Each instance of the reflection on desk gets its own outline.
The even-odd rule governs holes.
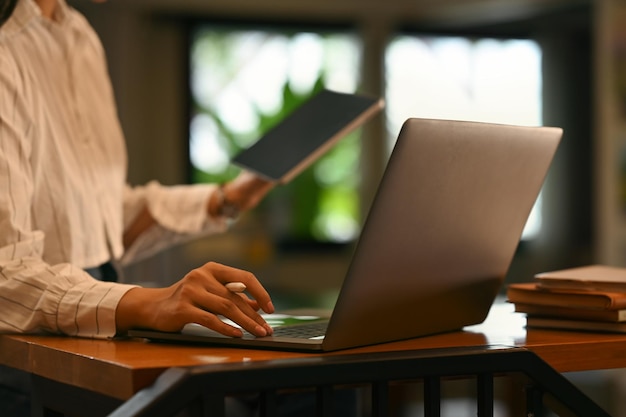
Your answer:
[[[514,346],[524,346],[526,337],[525,321],[525,315],[519,313],[515,313],[513,304],[502,301],[494,303],[485,321],[481,324],[466,327],[464,330],[470,332],[475,332],[485,336],[487,344]]]

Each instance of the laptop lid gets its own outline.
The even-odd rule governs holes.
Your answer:
[[[246,336],[242,339],[227,338],[193,324],[177,334],[133,330],[130,335],[159,339],[223,344],[262,348],[316,351],[330,351],[393,341],[456,330],[484,321],[503,282],[520,239],[524,226],[540,190],[562,135],[561,128],[527,127],[447,120],[408,119],[402,127],[363,229],[323,339],[282,339],[276,336],[257,338]]]
[[[352,263],[336,304],[324,343],[328,350],[402,339],[455,330],[482,322],[486,317],[507,273],[528,217],[540,190],[562,135],[561,128],[525,127],[457,121],[410,119],[404,124],[390,159],[364,228]]]

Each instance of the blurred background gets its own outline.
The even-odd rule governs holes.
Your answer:
[[[270,290],[279,309],[302,304],[332,306],[358,235],[402,122],[409,117],[443,118],[527,125],[561,126],[566,133],[528,224],[505,282],[529,281],[538,272],[593,263],[626,266],[626,6],[619,0],[304,0],[110,0],[102,5],[83,0],[69,2],[83,12],[98,31],[106,50],[130,157],[129,182],[139,185],[155,178],[165,184],[227,181],[239,172],[229,163],[230,157],[249,145],[303,101],[322,88],[378,95],[386,100],[385,112],[339,143],[326,156],[289,185],[275,189],[257,210],[244,216],[228,234],[198,240],[128,268],[127,275],[148,285],[170,283],[209,259],[253,271]],[[612,389],[622,384],[620,373],[590,373],[572,378],[594,390],[609,381]],[[613,403],[606,389],[599,389],[605,404]]]
[[[229,163],[231,156],[251,144],[288,113],[321,88],[378,95],[386,100],[384,113],[344,139],[320,161],[287,186],[276,188],[258,209],[242,218],[230,233],[191,243],[135,266],[131,275],[158,282],[178,279],[186,270],[211,258],[254,271],[269,286],[281,290],[334,289],[338,285],[402,123],[409,117],[443,118],[529,125],[555,125],[565,129],[565,137],[531,217],[507,278],[509,282],[530,280],[535,272],[595,262],[626,264],[626,249],[620,240],[622,217],[620,185],[619,103],[620,25],[615,16],[620,2],[564,1],[427,1],[411,0],[300,1],[295,5],[285,0],[254,1],[148,0],[111,0],[104,4],[75,0],[70,3],[85,14],[101,36],[106,51],[130,158],[129,182],[140,185],[154,178],[166,184],[224,181],[236,176],[238,169]]]

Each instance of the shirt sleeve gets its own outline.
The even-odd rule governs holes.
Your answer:
[[[207,210],[208,199],[217,189],[217,185],[206,184],[165,186],[153,181],[144,186],[132,187],[126,187],[124,198],[124,227],[127,228],[141,211],[147,207],[156,223],[139,236],[126,251],[121,261],[123,265],[138,261],[170,247],[207,235],[224,232],[228,227],[228,219],[222,217],[214,218],[208,215]]]
[[[115,310],[120,299],[133,286],[101,282],[94,279],[79,267],[68,263],[50,264],[44,261],[44,251],[45,233],[34,226],[31,210],[35,186],[30,162],[32,154],[31,134],[37,129],[25,108],[27,97],[18,74],[5,54],[0,53],[0,191],[0,277],[0,333],[59,333],[79,336],[105,338],[116,335]]]
[[[133,286],[101,282],[94,279],[81,268],[68,263],[50,265],[43,260],[45,234],[41,231],[32,229],[28,209],[32,193],[32,179],[28,174],[28,167],[18,158],[13,157],[12,147],[7,145],[12,136],[2,125],[3,120],[0,115],[0,146],[0,168],[0,189],[4,190],[0,195],[0,333],[36,333],[45,332],[99,338],[112,337],[116,334],[115,311],[119,300]]]
[[[74,336],[101,338],[113,337],[116,333],[115,314],[118,302],[126,292],[135,286],[117,283],[101,282],[94,279],[82,269],[70,264],[48,265],[36,256],[17,256],[7,260],[6,252],[15,248],[5,247],[0,250],[0,333],[56,333]],[[21,242],[21,246],[28,247],[30,242]]]

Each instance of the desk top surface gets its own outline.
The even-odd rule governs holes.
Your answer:
[[[4,364],[62,382],[93,390],[116,398],[127,399],[140,389],[149,385],[167,368],[211,364],[270,360],[340,354],[400,351],[449,347],[499,345],[523,347],[531,350],[560,372],[579,371],[626,367],[626,334],[617,334],[531,329],[525,329],[525,319],[523,315],[513,312],[510,304],[496,304],[485,322],[479,325],[467,327],[463,331],[441,334],[414,339],[329,353],[315,354],[277,351],[153,343],[138,339],[124,340],[97,340],[55,336],[34,336],[8,335],[0,336],[0,364]]]

